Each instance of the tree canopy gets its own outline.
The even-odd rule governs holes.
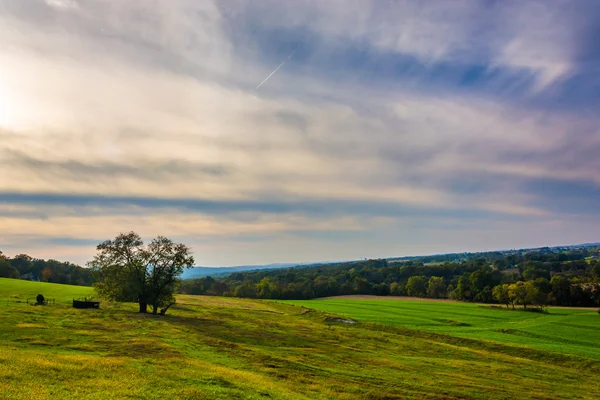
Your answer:
[[[152,308],[153,314],[157,314],[160,307],[163,315],[175,301],[175,295],[179,282],[179,277],[185,268],[193,267],[194,260],[189,247],[180,243],[176,243],[165,237],[159,236],[145,246],[140,236],[134,232],[120,234],[113,240],[104,241],[97,246],[97,253],[92,261],[88,263],[93,272],[96,281],[94,287],[101,296],[111,300],[125,302],[139,302],[139,312],[146,313],[149,304]]]
[[[22,279],[63,284],[80,285],[89,286],[92,282],[92,278],[89,270],[69,262],[63,262],[51,259],[47,260],[34,258],[26,254],[19,254],[11,258],[6,256],[0,250],[0,277],[7,278]]]

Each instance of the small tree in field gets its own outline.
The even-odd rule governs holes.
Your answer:
[[[101,296],[115,301],[139,303],[139,313],[145,313],[149,304],[152,308],[153,314],[157,314],[160,307],[163,315],[175,301],[174,295],[177,288],[179,275],[183,274],[183,269],[192,267],[194,263],[190,248],[183,244],[175,243],[167,238],[160,236],[152,240],[148,246],[144,246],[143,242],[138,234],[132,232],[125,234],[120,234],[115,239],[103,242],[97,246],[97,254],[89,264],[96,278],[95,289]]]
[[[512,301],[511,297],[509,293],[509,285],[507,284],[502,284],[504,285],[499,285],[494,287],[492,293],[495,300],[502,304],[505,304],[507,308],[508,308]],[[514,307],[514,302],[513,304],[513,309]]]
[[[526,309],[527,305],[534,304],[535,300],[538,295],[538,289],[530,282],[526,282],[521,281],[511,284],[508,289],[509,296],[513,299],[516,304],[523,305],[523,308]]]

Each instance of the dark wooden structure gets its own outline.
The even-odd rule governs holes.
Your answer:
[[[99,309],[100,302],[96,301],[91,301],[86,299],[80,300],[73,299],[73,306],[74,308],[83,309],[92,308]]]
[[[38,294],[35,299],[35,301],[29,298],[26,301],[28,304],[36,306],[43,305],[43,306],[56,303],[54,299],[45,298],[42,294]],[[18,300],[17,300],[16,302],[22,302]]]

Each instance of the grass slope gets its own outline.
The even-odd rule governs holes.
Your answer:
[[[72,299],[84,297],[89,297],[93,296],[93,288],[89,287],[56,284],[44,282],[39,282],[25,281],[16,279],[0,278],[0,306],[7,305],[1,303],[20,301],[24,302],[28,300],[35,301],[36,296],[40,294],[49,299],[54,299],[56,303],[67,303],[71,304]]]
[[[331,298],[305,301],[288,301],[284,302],[340,315],[362,321],[452,335],[467,338],[501,342],[509,344],[530,346],[534,348],[600,359],[600,315],[593,309],[588,310],[561,308],[550,308],[547,314],[500,308],[494,308],[468,303],[444,302],[409,300],[364,300]]]
[[[69,307],[73,286],[49,286],[47,291],[56,290],[57,305],[44,307],[0,302],[0,399],[118,399],[161,399],[165,398],[202,399],[486,399],[527,398],[537,399],[568,398],[591,399],[600,398],[600,388],[597,377],[600,372],[600,361],[590,358],[463,338],[437,333],[369,323],[346,325],[327,322],[327,314],[287,304],[214,297],[180,296],[170,315],[159,317],[134,313],[135,305],[112,305],[103,303],[101,310],[76,310]],[[0,299],[38,291],[31,282],[0,280]],[[63,288],[68,295],[59,296]]]

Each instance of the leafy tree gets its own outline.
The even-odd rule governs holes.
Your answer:
[[[406,294],[404,285],[397,282],[392,282],[389,287],[390,289],[390,295],[395,296],[402,296]]]
[[[564,276],[554,275],[550,281],[551,287],[552,287],[551,294],[552,299],[554,304],[561,305],[571,305],[570,292],[571,284],[568,278]]]
[[[472,287],[471,280],[469,279],[470,275],[469,273],[464,273],[459,279],[456,288],[452,293],[454,299],[459,300],[465,300],[469,301],[473,300]]]
[[[235,297],[246,298],[255,298],[257,294],[256,285],[249,281],[244,281],[241,285],[237,286],[234,291],[234,295]],[[294,287],[293,291],[296,292],[295,287]]]
[[[535,287],[531,282],[526,282],[521,281],[510,285],[508,289],[509,295],[514,301],[516,303],[522,305],[525,310],[529,304],[534,304],[536,299],[538,295],[538,291]]]
[[[496,284],[500,283],[501,277],[497,276],[494,276],[494,271],[488,267],[484,266],[470,274],[469,278],[472,298],[472,300],[480,302],[490,302],[492,299],[492,289]]]
[[[409,296],[418,297],[425,297],[427,292],[427,281],[426,277],[422,276],[413,276],[408,279],[406,286],[406,291]]]
[[[355,293],[360,294],[371,294],[372,292],[372,286],[370,282],[367,279],[359,277],[355,277],[354,280],[354,289]]]
[[[256,286],[256,291],[259,298],[270,299],[268,298],[273,298],[272,296],[276,289],[276,287],[271,281],[268,277],[264,277]]]
[[[97,246],[97,253],[93,260],[88,264],[96,276],[97,281],[94,285],[98,293],[102,296],[112,300],[126,302],[139,302],[139,312],[143,313],[147,312],[147,305],[151,306],[155,315],[162,306],[161,314],[165,313],[175,300],[174,296],[178,283],[178,277],[183,273],[183,269],[192,267],[194,263],[190,248],[183,244],[175,243],[169,239],[161,236],[155,238],[146,248],[139,234],[132,232],[125,234],[120,234],[113,240],[104,241]]]
[[[449,298],[453,298],[453,293],[455,289],[454,285],[453,284],[449,284],[446,290],[447,297]]]
[[[510,303],[511,305],[511,298],[509,294],[509,284],[501,284],[503,285],[498,285],[494,287],[492,292],[495,300],[502,304],[504,304],[508,307]],[[514,307],[514,302],[513,304],[513,309]]]
[[[428,297],[433,298],[441,298],[446,297],[446,286],[442,277],[432,276],[428,282],[427,289],[427,293]]]
[[[529,282],[535,287],[537,291],[537,295],[535,297],[534,303],[537,305],[542,307],[548,304],[549,297],[552,291],[552,286],[548,279],[541,277]]]
[[[530,280],[534,280],[540,278],[550,279],[550,275],[548,270],[540,268],[532,267],[528,267],[530,268],[525,269],[523,273],[523,278],[528,281]]]
[[[16,279],[20,278],[19,271],[11,265],[9,263],[6,259],[2,258],[0,258],[0,277],[7,278],[12,278]]]
[[[390,294],[390,287],[385,283],[379,283],[381,284],[377,284],[373,285],[373,294],[374,294],[378,296],[386,296]]]
[[[53,282],[52,276],[53,278],[53,272],[52,268],[48,267],[45,267],[42,271],[41,273],[40,280],[44,282]]]
[[[592,274],[595,279],[600,281],[600,262],[596,261],[594,261],[592,269]]]
[[[30,272],[29,270],[31,266],[33,259],[28,255],[24,254],[20,254],[13,257],[10,261],[11,265],[18,270],[20,274],[24,274]]]

